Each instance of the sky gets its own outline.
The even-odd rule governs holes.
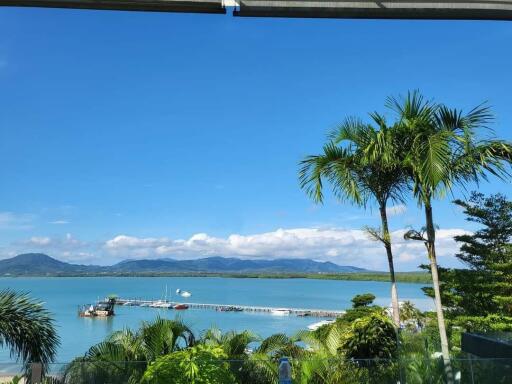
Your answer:
[[[387,260],[380,245],[368,239],[362,227],[380,225],[375,207],[365,210],[337,201],[330,194],[323,205],[316,205],[300,190],[297,179],[298,163],[305,155],[319,153],[328,133],[347,116],[367,117],[375,109],[391,117],[384,107],[385,97],[418,89],[428,97],[467,110],[487,100],[496,117],[492,127],[499,138],[511,140],[512,24],[507,22],[450,21],[402,21],[238,18],[227,15],[204,15],[17,8],[0,8],[0,259],[26,252],[42,252],[66,262],[109,265],[124,259],[170,257],[179,259],[218,256],[271,259],[286,257],[308,258],[379,270],[387,269]],[[404,229],[423,226],[423,216],[413,199],[404,204],[390,207],[397,271],[413,270],[427,261],[422,244],[402,241]],[[440,265],[456,267],[454,235],[475,230],[448,197],[435,205]],[[489,183],[474,188],[486,193],[501,192],[512,198],[512,185],[491,178]],[[463,191],[454,190],[454,197],[463,197]]]

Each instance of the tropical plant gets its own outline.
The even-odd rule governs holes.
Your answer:
[[[226,361],[228,356],[222,348],[218,346],[200,344],[164,356],[158,357],[155,362],[151,363],[145,373],[142,379],[141,383],[162,384],[166,384],[170,383],[179,384],[235,384],[236,382],[232,374]]]
[[[30,371],[30,363],[37,362],[42,364],[43,372],[46,372],[48,366],[54,359],[60,341],[54,326],[54,321],[48,311],[44,308],[42,303],[31,299],[26,293],[18,293],[9,289],[0,291],[0,346],[8,348],[12,356],[23,362],[26,374]]]
[[[106,340],[91,347],[84,357],[76,359],[65,368],[64,375],[65,382],[72,383],[108,382],[112,384],[119,383],[138,383],[147,367],[148,363],[154,361],[159,357],[195,345],[195,338],[191,330],[180,320],[171,320],[158,317],[153,322],[143,322],[140,329],[136,332],[126,329],[112,333]]]
[[[450,370],[450,359],[448,342],[441,299],[435,242],[435,230],[432,206],[433,199],[444,197],[457,184],[464,186],[471,182],[475,182],[487,178],[486,171],[503,179],[507,174],[504,164],[512,159],[512,146],[504,141],[487,139],[482,141],[476,133],[486,127],[492,118],[489,108],[480,105],[466,114],[459,110],[426,100],[418,91],[410,92],[405,98],[388,98],[387,107],[396,113],[398,122],[394,129],[396,137],[400,137],[400,162],[412,181],[414,194],[425,212],[426,225],[425,242],[430,263],[443,357],[448,371]],[[375,156],[381,154],[378,149]]]
[[[272,365],[267,356],[262,357],[260,354],[256,355],[249,353],[251,345],[262,340],[258,336],[248,331],[239,332],[231,331],[222,333],[220,329],[212,327],[203,334],[199,342],[208,345],[220,346],[225,352],[228,357],[228,361],[231,371],[237,380],[237,382],[244,383],[272,383],[274,376],[274,370],[268,368]]]
[[[402,320],[404,321],[411,320],[419,320],[421,316],[421,312],[417,309],[411,301],[404,301],[401,305]]]
[[[395,277],[391,239],[388,220],[387,206],[389,201],[396,202],[403,202],[404,191],[408,188],[406,175],[398,163],[393,161],[395,152],[399,145],[393,132],[386,124],[385,118],[377,113],[371,113],[370,117],[378,129],[355,118],[348,118],[338,129],[331,133],[329,141],[324,145],[322,154],[306,157],[300,164],[299,178],[301,188],[318,203],[323,202],[323,181],[329,182],[336,197],[342,201],[349,201],[355,204],[366,208],[370,202],[377,202],[381,220],[381,228],[366,228],[371,238],[379,241],[384,245],[388,261],[391,284],[391,293],[394,323],[397,328],[400,324],[397,287]],[[367,155],[371,148],[372,156]]]
[[[342,343],[340,347],[346,358],[353,359],[384,359],[391,360],[397,356],[397,338],[393,324],[387,316],[373,312],[371,315],[357,320],[353,323],[349,329],[340,336]]]

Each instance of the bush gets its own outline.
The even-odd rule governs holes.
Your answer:
[[[397,337],[394,325],[388,317],[378,313],[374,313],[369,316],[356,320],[344,337],[342,348],[347,358],[356,359],[392,359],[396,357],[397,353]]]
[[[376,297],[372,294],[370,293],[367,293],[363,294],[357,295],[352,298],[353,308],[366,307],[372,304]]]
[[[234,384],[235,380],[229,369],[229,364],[226,362],[227,356],[222,347],[206,345],[198,345],[159,358],[148,367],[143,377],[142,383],[161,384]]]

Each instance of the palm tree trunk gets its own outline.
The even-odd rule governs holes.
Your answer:
[[[399,328],[400,324],[399,307],[398,297],[395,276],[393,258],[388,222],[386,209],[385,205],[381,204],[379,208],[380,212],[382,227],[382,236],[387,255],[390,275],[391,285],[391,293],[393,322],[394,322],[396,328]]]
[[[431,272],[435,298],[435,303],[437,315],[438,325],[441,343],[441,349],[444,362],[447,379],[449,384],[453,382],[453,375],[450,358],[449,347],[445,323],[441,298],[440,293],[440,286],[437,263],[435,245],[435,231],[433,219],[432,208],[430,201],[425,202],[426,228],[427,230],[427,245],[428,255],[430,262]]]

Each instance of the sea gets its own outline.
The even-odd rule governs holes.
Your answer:
[[[225,331],[232,330],[250,330],[264,338],[275,333],[284,333],[291,335],[313,323],[323,319],[318,318],[290,316],[276,316],[266,313],[238,312],[218,312],[214,310],[190,309],[181,311],[143,307],[116,306],[116,315],[108,318],[84,318],[78,316],[78,306],[93,303],[112,294],[125,298],[150,299],[158,300],[164,299],[167,291],[167,300],[187,302],[314,309],[344,310],[351,307],[351,298],[357,294],[370,292],[376,296],[375,303],[382,306],[390,306],[390,284],[386,282],[298,279],[231,278],[215,277],[14,277],[0,279],[0,289],[11,289],[29,294],[32,298],[42,301],[44,305],[53,315],[61,341],[57,358],[58,363],[66,363],[76,357],[84,355],[91,346],[101,341],[112,332],[126,328],[137,329],[142,321],[149,321],[159,316],[171,319],[179,318],[198,334],[213,326]],[[410,300],[421,310],[434,309],[434,302],[424,295],[421,288],[426,284],[398,283],[398,293],[401,301]],[[14,361],[5,349],[0,351],[0,371]],[[185,299],[177,297],[176,289],[189,291],[193,296]]]

